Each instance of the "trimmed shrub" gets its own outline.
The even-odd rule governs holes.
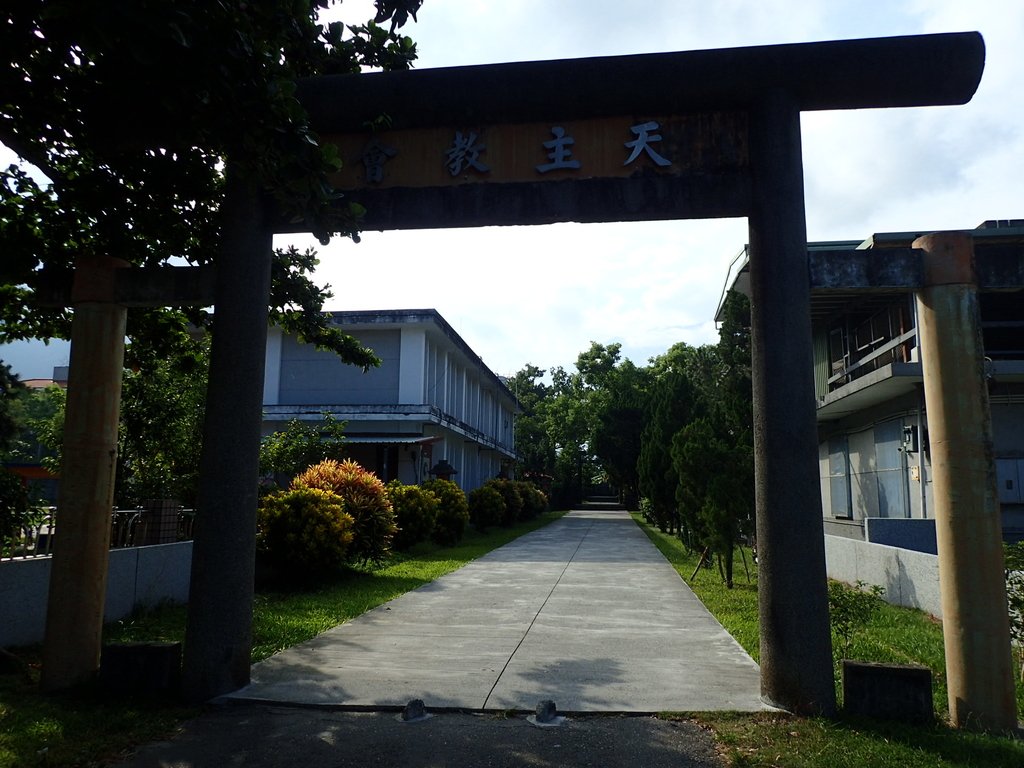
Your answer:
[[[506,510],[506,505],[501,493],[491,485],[486,484],[468,493],[469,520],[477,530],[484,531],[491,526],[501,524],[505,518]]]
[[[514,484],[517,488],[523,501],[522,519],[528,520],[533,519],[542,514],[547,510],[548,504],[547,496],[536,486],[532,483],[528,481],[514,481]]]
[[[646,497],[641,497],[639,504],[639,510],[645,521],[652,526],[657,524],[657,519],[655,513],[653,504],[650,498]]]
[[[517,487],[511,480],[495,478],[487,481],[484,486],[493,488],[501,494],[505,504],[505,510],[501,523],[506,526],[514,525],[522,516],[523,500]]]
[[[348,548],[353,539],[354,518],[345,512],[343,499],[333,493],[316,488],[301,487],[264,496],[258,509],[257,524],[257,547],[273,567],[294,580],[329,575],[344,563]]]
[[[403,484],[396,479],[386,484],[386,490],[394,511],[398,528],[394,541],[395,550],[404,551],[416,544],[429,538],[433,530],[440,503],[436,495],[420,486]]]
[[[859,579],[852,586],[830,579],[827,586],[831,628],[833,633],[842,643],[842,649],[834,647],[834,653],[840,653],[848,658],[854,635],[865,627],[883,603],[885,588],[878,585],[870,585]]]
[[[337,494],[344,500],[345,511],[354,518],[354,538],[349,551],[350,559],[378,563],[383,561],[391,551],[392,540],[397,530],[394,512],[383,483],[374,473],[367,470],[353,460],[337,461],[328,459],[310,467],[295,477],[291,488],[317,488]]]
[[[439,508],[432,536],[434,541],[443,546],[451,546],[461,541],[465,527],[469,520],[468,502],[465,494],[454,481],[436,478],[424,482],[421,487],[434,493],[439,498]]]
[[[0,467],[0,554],[12,554],[22,542],[26,529],[42,518],[42,511],[32,504],[28,490],[16,475]]]
[[[1024,680],[1024,541],[1011,544],[1004,543],[1004,564],[1012,646],[1013,651],[1019,665],[1021,680]]]

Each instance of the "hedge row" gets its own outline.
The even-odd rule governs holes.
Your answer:
[[[257,524],[258,547],[261,556],[281,577],[302,580],[330,575],[349,562],[382,562],[393,549],[403,551],[429,538],[441,545],[453,545],[460,541],[470,517],[466,495],[453,481],[434,479],[419,486],[408,486],[396,481],[385,484],[374,474],[352,460],[341,461],[327,460],[310,467],[295,477],[288,489],[268,494],[260,502]]]
[[[549,500],[536,486],[529,482],[504,479],[492,479],[470,493],[468,499],[470,520],[477,529],[482,531],[494,525],[510,526],[521,520],[533,519],[545,511]]]

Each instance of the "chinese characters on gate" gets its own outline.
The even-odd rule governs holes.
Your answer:
[[[492,170],[482,157],[487,148],[476,131],[455,131],[453,139],[443,155],[444,169],[453,177],[458,177],[471,170],[484,175]],[[629,126],[633,139],[623,142],[624,166],[630,166],[643,155],[659,167],[672,166],[672,161],[664,156],[657,146],[663,139],[659,121],[651,121]],[[544,174],[554,170],[579,170],[583,164],[574,154],[575,139],[561,126],[551,126],[550,131],[552,138],[538,142],[538,156],[546,156],[547,162],[536,163],[535,168],[538,173]],[[384,164],[399,154],[397,149],[384,145],[375,139],[364,150],[361,158],[367,182],[378,183],[384,179]]]

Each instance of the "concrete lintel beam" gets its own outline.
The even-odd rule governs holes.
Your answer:
[[[979,291],[990,291],[1013,290],[1024,288],[1024,244],[1007,244],[988,246],[981,245],[975,240],[974,250],[975,254],[975,274]]]
[[[811,290],[816,293],[835,291],[849,292],[861,289],[874,292],[889,290],[909,291],[921,286],[923,281],[920,253],[910,248],[893,248],[880,250],[811,251],[808,255]]]
[[[974,94],[984,69],[985,45],[979,33],[955,33],[590,58],[311,77],[299,82],[299,97],[318,133],[366,132],[366,125],[386,114],[393,129],[553,120],[574,120],[623,114],[652,115],[690,111],[747,109],[767,91],[786,91],[799,111],[917,106],[966,103]]]
[[[208,306],[213,304],[214,294],[215,268],[211,266],[189,267],[118,268],[113,274],[112,302],[127,307]],[[47,271],[41,273],[35,284],[36,294],[35,303],[41,307],[58,307],[71,305],[73,275],[71,271]]]
[[[877,249],[809,252],[808,260],[811,289],[814,294],[863,292],[914,291],[924,287],[921,251],[910,248]],[[1024,245],[1012,244],[981,246],[975,244],[974,270],[977,286],[980,291],[1000,291],[1024,289]]]

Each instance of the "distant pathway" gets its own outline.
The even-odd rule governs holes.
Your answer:
[[[544,528],[525,535],[454,572],[254,666],[252,684],[228,696],[232,699],[359,708],[400,707],[418,697],[429,707],[475,710],[533,710],[539,700],[553,699],[561,712],[637,712],[765,709],[759,697],[759,667],[711,615],[627,513],[615,511],[574,511]]]

